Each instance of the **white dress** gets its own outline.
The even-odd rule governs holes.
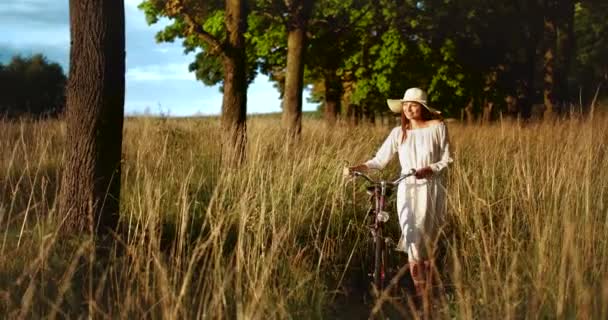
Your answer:
[[[452,162],[450,155],[448,135],[446,125],[442,122],[428,127],[408,130],[406,139],[402,142],[402,131],[401,127],[394,128],[378,151],[375,157],[365,163],[370,169],[383,169],[392,158],[394,154],[398,153],[403,175],[413,169],[419,169],[429,166],[433,172],[432,177],[425,179],[407,178],[399,184],[397,191],[397,202],[399,221],[402,232],[402,236],[396,249],[407,253],[409,261],[419,261],[427,257],[425,241],[433,241],[438,227],[442,221],[446,206],[446,200],[445,175],[440,172]]]

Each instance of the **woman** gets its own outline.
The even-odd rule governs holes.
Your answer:
[[[398,153],[403,175],[416,168],[415,177],[408,178],[399,184],[397,192],[397,201],[399,220],[402,231],[402,236],[396,249],[407,253],[409,262],[410,270],[415,286],[417,296],[422,297],[426,291],[425,282],[429,257],[427,248],[433,241],[445,210],[446,198],[445,179],[441,173],[452,161],[450,156],[448,136],[446,125],[440,118],[440,112],[428,106],[427,101],[427,94],[419,88],[410,88],[405,93],[402,100],[386,100],[389,107],[394,113],[401,113],[401,126],[393,129],[378,151],[374,158],[362,164],[348,168],[348,172],[384,168],[395,154]]]

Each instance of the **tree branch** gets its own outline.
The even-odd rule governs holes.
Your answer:
[[[196,34],[199,38],[209,45],[211,46],[210,54],[225,54],[226,49],[224,45],[214,36],[208,32],[204,30],[202,26],[196,22],[188,12],[183,8],[180,13],[183,15],[183,18],[192,33]]]
[[[270,2],[268,6],[259,6],[256,11],[260,14],[274,21],[278,21],[287,26],[288,21],[282,13],[287,12],[287,8],[283,2],[279,0],[275,0]]]
[[[354,18],[350,19],[350,21],[346,21],[344,25],[338,27],[332,31],[334,34],[339,35],[343,32],[347,32],[352,31],[352,29],[358,21],[371,10],[373,6],[368,6],[364,8],[363,7],[361,12]],[[313,27],[317,27],[321,28],[329,26],[330,28],[337,23],[329,21],[328,17],[322,17],[324,18],[309,19],[309,25]],[[330,17],[336,19],[337,21],[337,17]]]
[[[272,21],[278,22],[283,24],[287,24],[287,20],[283,17],[279,15],[279,16],[274,15],[271,13],[267,11],[258,11],[258,13]]]

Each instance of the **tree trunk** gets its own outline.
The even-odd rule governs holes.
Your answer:
[[[360,107],[357,105],[351,103],[347,105],[347,115],[349,122],[351,125],[356,126],[359,124],[360,114]]]
[[[120,184],[121,174],[121,151],[124,109],[125,75],[125,24],[123,0],[71,0],[69,4],[70,8],[71,46],[66,118],[67,129],[66,148],[66,161],[63,173],[59,201],[60,214],[65,215],[63,229],[65,233],[88,231],[103,234],[117,227],[119,215]]]
[[[522,119],[529,119],[532,114],[532,105],[535,98],[535,90],[534,90],[536,78],[537,54],[536,55],[537,43],[537,39],[531,34],[526,49],[526,57],[524,79],[519,84],[517,99],[518,101],[518,110]]]
[[[247,14],[244,0],[225,0],[225,6],[226,10],[225,15],[225,23],[228,36],[223,57],[224,79],[222,113],[222,125],[225,136],[223,146],[222,162],[226,165],[232,167],[240,165],[244,159],[244,155],[246,142],[246,126],[247,78],[245,44],[244,35],[246,31],[246,26]]]
[[[554,73],[556,50],[556,27],[554,11],[554,5],[553,0],[546,0],[544,10],[544,26],[543,49],[543,98],[545,110],[544,113],[544,117],[548,119],[552,117],[555,109],[555,73]]]
[[[563,0],[559,2],[557,10],[557,20],[559,23],[557,27],[557,39],[556,80],[556,96],[557,100],[562,107],[566,105],[570,100],[570,94],[568,86],[568,78],[570,74],[571,64],[572,58],[575,51],[574,48],[575,43],[574,34],[574,2],[571,0]]]
[[[493,102],[486,98],[484,101],[482,115],[482,124],[490,124],[492,120],[492,114],[493,110],[494,102]]]
[[[473,124],[474,120],[474,115],[473,111],[474,105],[474,99],[471,98],[468,103],[464,109],[466,119],[466,123],[469,125]]]
[[[498,71],[493,70],[486,75],[485,80],[483,91],[482,115],[481,120],[482,124],[489,124],[492,119],[492,111],[494,102],[493,99],[495,97],[497,78],[498,80]]]
[[[337,119],[337,109],[338,111],[340,107],[339,105],[339,101],[335,99],[329,98],[330,99],[326,99],[324,103],[325,107],[325,117],[327,124],[332,125],[336,123]]]
[[[304,57],[306,38],[306,30],[309,16],[313,1],[309,0],[294,0],[289,3],[290,11],[290,22],[288,26],[288,48],[284,98],[283,99],[283,122],[291,137],[297,137],[301,132],[302,104],[303,79],[304,67]]]
[[[304,65],[302,60],[304,51],[305,31],[301,29],[289,31],[288,38],[287,70],[285,84],[285,91],[283,101],[283,122],[288,131],[289,135],[293,137],[298,136],[301,132],[302,97],[303,79],[303,75]]]
[[[324,75],[325,96],[324,101],[325,111],[324,116],[328,125],[334,125],[336,121],[341,108],[341,99],[342,93],[340,80],[333,72],[329,72]]]
[[[520,80],[517,84],[516,94],[518,105],[518,112],[522,119],[529,119],[532,115],[532,105],[537,98],[536,91],[539,73],[538,72],[538,66],[540,57],[538,53],[542,50],[541,46],[543,35],[543,19],[538,18],[543,14],[542,4],[537,1],[528,1],[523,3],[525,3],[529,14],[526,14],[524,32],[523,36],[525,47],[525,61],[522,67],[522,74]]]
[[[376,113],[368,108],[367,109],[364,115],[365,119],[369,124],[374,125],[376,124]]]

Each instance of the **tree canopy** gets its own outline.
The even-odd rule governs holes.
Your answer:
[[[305,84],[312,85],[312,100],[318,102],[329,118],[370,116],[386,113],[385,98],[399,98],[408,87],[416,86],[427,90],[432,104],[443,111],[445,116],[458,117],[465,113],[490,119],[500,113],[529,117],[532,104],[544,104],[548,112],[560,112],[573,103],[579,104],[579,94],[588,97],[600,83],[608,81],[608,44],[601,39],[608,29],[608,4],[598,0],[537,0],[495,1],[471,0],[461,1],[439,0],[318,0],[311,3],[306,29],[307,39],[303,56]],[[246,36],[247,78],[250,82],[259,72],[268,75],[283,96],[287,69],[288,36],[294,11],[289,5],[297,2],[266,0],[247,0],[250,11]],[[191,68],[206,85],[221,82],[223,71],[212,47],[189,35],[189,30],[179,18],[173,24],[158,34],[159,41],[172,41],[179,37],[183,38],[185,51],[200,50]],[[220,37],[225,32],[221,24],[223,13],[219,2],[204,2],[205,9],[181,0],[198,14],[200,25],[210,34]],[[143,6],[150,18],[149,4],[160,0],[147,0]]]
[[[186,53],[199,49],[195,62],[189,65],[190,71],[195,71],[197,78],[206,84],[211,85],[222,82],[221,88],[223,95],[221,120],[226,136],[222,154],[224,162],[232,166],[238,166],[244,158],[244,154],[246,138],[246,98],[248,85],[255,76],[255,59],[251,60],[248,48],[247,37],[249,6],[246,0],[205,1],[179,0],[145,0],[139,6],[145,13],[149,24],[155,23],[162,17],[170,18],[173,22],[157,34],[157,41],[173,41],[178,38],[182,38]]]

